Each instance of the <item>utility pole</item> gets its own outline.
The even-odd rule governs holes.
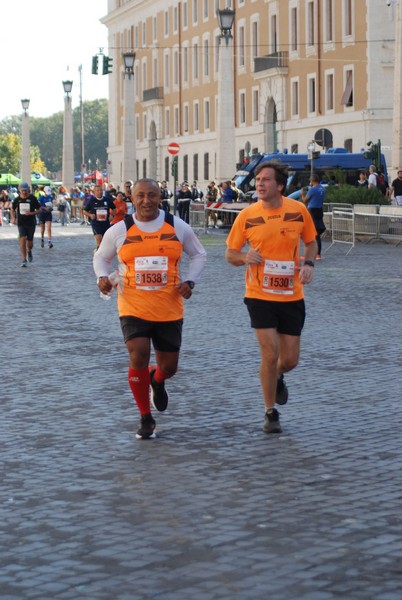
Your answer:
[[[83,86],[82,77],[82,65],[79,65],[78,69],[79,71],[79,77],[80,95],[79,99],[80,105],[80,129],[81,151],[81,183],[84,184],[85,168],[84,166],[85,162],[85,157],[84,134],[84,120],[83,101],[83,97],[82,90]]]
[[[396,177],[397,170],[402,167],[402,102],[401,98],[402,86],[401,70],[402,66],[402,18],[401,1],[389,0],[389,10],[394,11],[395,31],[394,78],[393,111],[393,127],[392,150],[391,180]]]

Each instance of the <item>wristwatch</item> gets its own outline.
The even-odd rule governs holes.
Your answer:
[[[193,290],[195,285],[194,281],[188,280],[186,280],[185,283],[187,283],[191,290]]]
[[[306,265],[314,268],[314,266],[315,266],[313,261],[309,260],[305,260],[304,262],[304,266],[306,266]]]

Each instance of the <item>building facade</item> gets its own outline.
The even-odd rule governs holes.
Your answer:
[[[234,106],[234,140],[236,161],[241,164],[249,153],[282,151],[305,152],[309,143],[315,139],[318,147],[343,147],[358,153],[370,141],[381,139],[384,152],[390,163],[393,125],[395,2],[390,6],[383,0],[108,0],[108,13],[102,20],[108,29],[109,54],[113,59],[113,71],[109,78],[109,144],[110,178],[117,183],[121,181],[124,99],[124,74],[123,53],[132,50],[136,53],[133,77],[135,105],[136,168],[131,176],[171,180],[171,158],[166,148],[171,141],[179,142],[179,180],[197,180],[203,185],[216,177],[217,153],[217,124],[220,36],[216,10],[228,7],[235,10],[233,29],[233,85],[226,91]]]

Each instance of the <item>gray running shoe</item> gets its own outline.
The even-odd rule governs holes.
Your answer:
[[[28,260],[30,263],[34,260],[33,259],[32,251],[28,251]]]
[[[279,405],[284,405],[287,403],[288,399],[288,389],[284,380],[284,378],[283,373],[278,380],[277,384],[276,397],[276,403]]]
[[[282,431],[279,418],[279,412],[274,408],[272,408],[267,410],[265,417],[263,428],[264,432],[269,433],[281,433]]]
[[[137,431],[136,436],[137,439],[150,439],[156,437],[155,431],[156,423],[151,414],[147,412],[147,414],[141,416],[140,425]]]
[[[27,266],[27,261],[28,260],[24,259],[21,264],[22,269],[23,268],[26,268]]]

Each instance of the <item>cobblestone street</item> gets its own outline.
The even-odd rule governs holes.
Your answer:
[[[187,303],[179,373],[167,385],[170,398],[167,412],[156,415],[158,438],[147,441],[135,440],[138,417],[127,382],[128,361],[118,320],[115,297],[109,302],[101,301],[92,268],[94,242],[88,228],[55,226],[54,249],[41,248],[36,232],[33,263],[21,270],[16,227],[0,227],[1,263],[1,453],[0,596],[2,600],[151,600],[400,600],[402,587],[402,246],[359,243],[346,257],[344,247],[332,247],[315,267],[315,282],[306,288],[307,319],[303,334],[301,364],[286,378],[290,395],[288,405],[280,408],[283,434],[267,436],[262,430],[264,413],[258,377],[259,361],[257,345],[243,301],[243,269],[230,266],[224,261],[225,235],[220,230],[201,237],[209,256],[203,279]]]

